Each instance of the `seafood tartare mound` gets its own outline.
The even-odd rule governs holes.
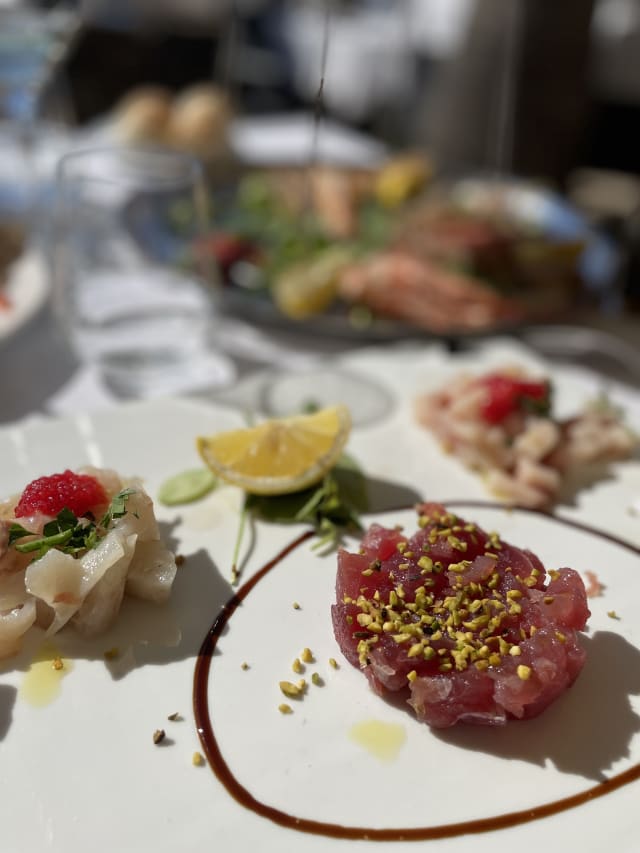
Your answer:
[[[553,418],[551,412],[551,386],[548,381],[530,377],[520,369],[493,372],[480,376],[461,375],[441,390],[421,396],[416,403],[417,420],[432,432],[445,450],[482,475],[489,490],[503,500],[534,508],[547,508],[558,499],[567,477],[584,466],[630,458],[638,441],[623,422],[618,412],[606,404],[593,405],[572,418],[562,421]]]
[[[534,553],[515,547],[433,502],[418,506],[418,530],[412,536],[375,524],[365,533],[359,553],[339,552],[336,588],[337,602],[331,609],[335,636],[346,658],[363,671],[374,691],[381,695],[406,692],[418,719],[438,729],[461,722],[497,726],[509,720],[536,717],[574,682],[586,660],[578,635],[590,615],[584,585],[578,573],[569,567],[547,571]]]
[[[67,471],[38,479],[29,484],[21,495],[0,503],[0,657],[6,657],[18,652],[23,635],[36,623],[51,636],[70,622],[84,636],[93,636],[105,630],[116,618],[124,595],[128,594],[155,602],[163,602],[168,598],[176,572],[175,557],[161,541],[151,499],[137,479],[123,481],[114,471],[86,468],[79,472]]]

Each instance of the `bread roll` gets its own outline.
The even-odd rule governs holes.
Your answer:
[[[115,127],[120,140],[126,144],[149,143],[162,143],[166,142],[168,125],[170,120],[172,99],[169,91],[161,87],[151,86],[145,86],[134,89],[122,99],[116,109]]]
[[[231,107],[228,97],[218,88],[209,84],[199,84],[184,90],[174,101],[168,127],[167,140],[172,146],[195,154],[205,160],[210,160],[227,153],[227,131],[231,116]]]

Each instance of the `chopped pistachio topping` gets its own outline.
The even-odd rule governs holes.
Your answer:
[[[337,661],[332,657],[328,660],[330,666],[335,669],[339,668]]]
[[[306,646],[302,651],[300,656],[301,660],[305,663],[311,663],[315,660],[311,650]]]
[[[320,675],[317,672],[313,672],[311,676],[311,682],[316,686],[322,686],[324,682]]]
[[[516,672],[518,676],[521,680],[528,680],[531,675],[531,669],[529,666],[522,664],[518,665]]]
[[[280,705],[279,703],[278,710],[283,714],[292,714],[293,710],[289,704],[285,703],[281,703]]]
[[[192,762],[193,766],[202,766],[205,764],[205,760],[201,753],[196,750],[192,755]]]
[[[302,687],[298,684],[295,684],[289,681],[284,680],[279,682],[279,686],[282,693],[288,697],[293,698],[299,698],[304,691],[304,687]]]
[[[296,610],[300,610],[301,608],[300,604],[296,601],[294,601],[292,605],[293,609]]]
[[[165,738],[165,732],[162,728],[154,731],[153,736],[153,743],[156,745],[160,744]]]
[[[408,674],[408,681],[414,680],[426,661],[431,663],[427,671],[441,672],[462,671],[471,666],[481,671],[504,665],[509,658],[519,658],[523,653],[520,644],[535,633],[535,626],[525,629],[513,622],[519,617],[528,598],[528,590],[536,585],[542,572],[535,568],[528,577],[521,577],[510,567],[492,570],[487,578],[470,581],[464,576],[473,561],[465,559],[443,564],[425,553],[425,547],[421,544],[415,555],[407,541],[396,543],[396,551],[414,562],[399,562],[399,570],[417,568],[419,575],[403,577],[404,584],[397,582],[390,571],[388,577],[394,587],[386,593],[379,588],[373,594],[363,587],[356,599],[345,596],[344,601],[358,609],[352,616],[359,663],[363,668],[369,665],[378,641],[391,641],[405,647],[407,660],[415,661],[417,668]],[[471,536],[479,529],[474,525],[462,526],[456,516],[446,512],[435,517],[421,516],[420,526],[425,529],[426,551],[440,541],[459,553],[467,551],[467,542],[461,538],[464,533]],[[487,535],[485,555],[497,563],[502,544],[497,533]],[[523,681],[531,675],[531,669],[521,664],[516,670]],[[449,574],[446,591],[437,593],[443,586],[437,575],[445,571]],[[501,589],[505,572],[510,572],[508,590]],[[550,603],[555,599],[552,595],[543,599]],[[372,570],[376,560],[368,564]]]

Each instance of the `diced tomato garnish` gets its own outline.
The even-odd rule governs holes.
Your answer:
[[[533,404],[542,411],[548,408],[550,397],[550,388],[549,383],[542,381],[522,381],[503,374],[493,374],[479,381],[487,390],[487,399],[481,410],[481,415],[486,422],[493,424],[500,423],[513,413],[528,408]]]
[[[79,517],[98,506],[103,506],[108,502],[108,498],[101,484],[93,477],[66,470],[62,473],[39,478],[27,485],[15,510],[15,516],[19,518],[41,513],[50,516],[54,516],[66,507]]]

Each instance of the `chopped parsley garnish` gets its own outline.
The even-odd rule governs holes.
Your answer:
[[[113,498],[106,512],[98,524],[90,513],[79,518],[69,509],[65,507],[57,514],[55,518],[44,525],[42,535],[38,535],[14,522],[10,527],[8,544],[21,553],[33,553],[33,560],[39,559],[53,548],[74,557],[79,557],[95,547],[104,536],[114,519],[120,518],[126,514],[128,497],[136,491],[132,489],[124,489]]]

